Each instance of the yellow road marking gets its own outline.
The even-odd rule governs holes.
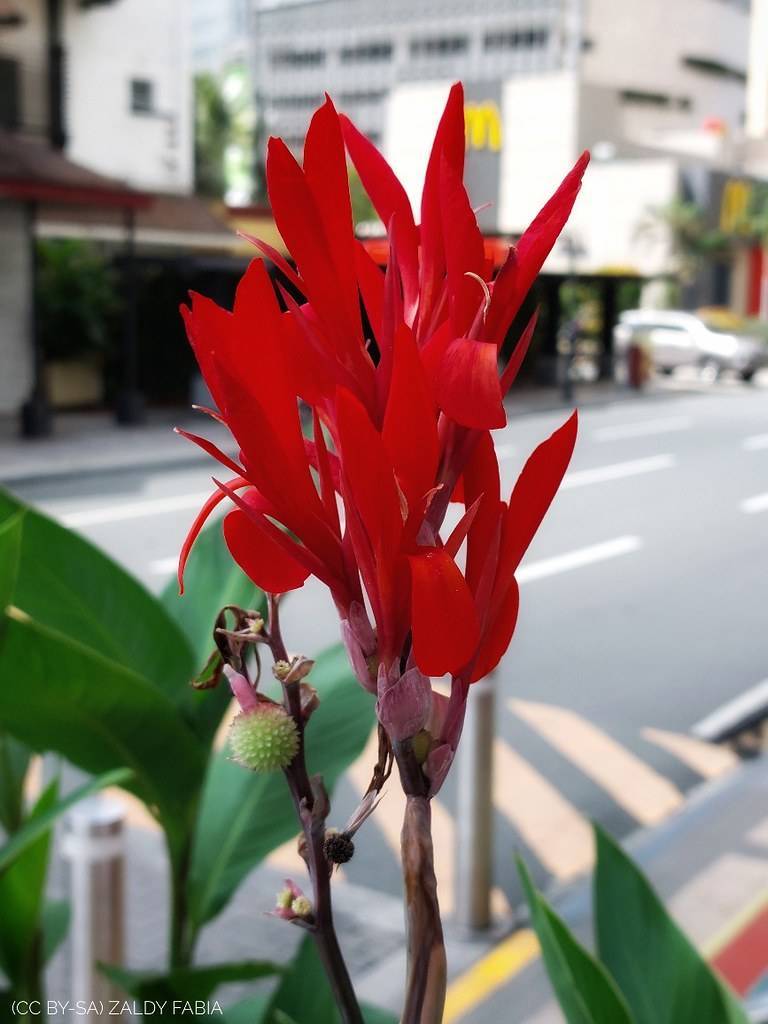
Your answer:
[[[716,778],[737,765],[740,759],[730,749],[682,734],[649,727],[642,730],[642,736],[650,742],[663,748],[704,778]]]
[[[593,857],[593,842],[592,831],[585,818],[559,792],[554,786],[503,740],[497,739],[494,744],[494,803],[497,811],[509,820],[547,870],[561,880],[572,878],[591,866]]]
[[[511,700],[508,707],[593,780],[642,825],[651,825],[660,822],[683,803],[683,795],[672,783],[593,724],[569,709],[529,701]]]
[[[469,1010],[487,999],[537,957],[539,953],[539,944],[534,932],[526,928],[515,933],[500,944],[451,983],[448,987],[443,1024],[454,1024]]]

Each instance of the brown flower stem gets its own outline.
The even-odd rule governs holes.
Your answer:
[[[437,892],[431,831],[431,806],[426,791],[426,782],[409,744],[396,744],[395,749],[403,787],[406,793],[406,805],[401,836],[401,852],[404,876],[405,906],[408,952],[406,995],[401,1024],[441,1024],[446,992],[447,966]]]
[[[329,802],[321,778],[317,776],[310,780],[305,761],[304,732],[304,718],[301,708],[301,691],[299,682],[283,682],[283,689],[285,706],[295,721],[299,736],[299,749],[293,760],[284,772],[303,832],[304,846],[302,850],[313,889],[313,919],[308,928],[314,939],[344,1024],[365,1024],[338,941],[333,920],[331,892],[331,867],[325,854],[324,844]],[[289,661],[280,630],[277,600],[270,594],[269,644],[275,661]]]

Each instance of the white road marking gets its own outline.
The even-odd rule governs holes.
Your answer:
[[[687,735],[649,727],[642,730],[642,735],[645,739],[667,751],[703,778],[716,778],[735,767],[739,762],[738,756],[726,747],[694,738]]]
[[[674,467],[678,463],[674,455],[667,453],[593,468],[567,473],[560,488],[567,489],[615,480]]]
[[[704,740],[712,740],[718,738],[723,732],[732,728],[740,722],[759,712],[763,707],[768,707],[768,679],[765,679],[733,699],[725,703],[695,724],[692,729],[692,733],[698,738]]]
[[[746,499],[740,503],[740,507],[741,511],[747,514],[753,514],[768,510],[768,493],[764,493]]]
[[[688,429],[692,426],[692,420],[688,417],[669,417],[629,423],[604,426],[593,431],[592,436],[594,440],[602,442],[648,436]]]
[[[512,711],[613,798],[614,801],[643,825],[653,825],[663,820],[683,802],[683,796],[671,782],[591,722],[569,709],[536,702],[511,700],[508,705]]]
[[[762,434],[750,436],[743,439],[742,446],[745,450],[750,451],[768,449],[768,433],[766,434]]]
[[[614,539],[534,562],[522,566],[516,574],[517,580],[521,584],[555,575],[637,551],[642,547],[642,540],[638,536],[626,535]]]
[[[170,496],[116,505],[86,509],[61,515],[59,519],[65,526],[73,528],[117,522],[199,508],[209,496],[211,491]]]

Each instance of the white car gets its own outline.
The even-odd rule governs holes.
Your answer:
[[[768,364],[768,345],[761,337],[749,332],[749,324],[737,316],[726,311],[716,311],[695,313],[669,310],[632,310],[622,313],[614,330],[614,348],[617,356],[625,357],[632,342],[647,346],[656,369],[669,374],[679,366],[697,366],[716,376],[723,370],[734,370],[746,381],[751,380],[757,370]]]

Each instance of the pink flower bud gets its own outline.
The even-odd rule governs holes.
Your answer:
[[[431,711],[433,695],[429,678],[425,676],[416,668],[411,668],[392,683],[380,670],[379,683],[379,698],[377,704],[377,716],[391,738],[396,741],[412,737],[425,727]]]
[[[233,694],[243,712],[247,713],[256,709],[259,704],[252,686],[245,676],[236,672],[230,665],[224,665],[223,671],[228,681]]]

